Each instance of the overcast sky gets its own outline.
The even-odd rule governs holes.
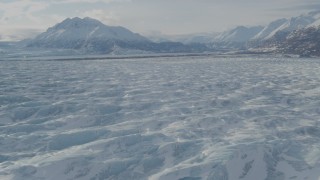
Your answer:
[[[218,32],[226,30],[239,25],[245,25],[249,26],[256,25],[264,25],[273,20],[278,18],[296,16],[303,13],[315,10],[320,10],[320,0],[0,0],[0,39],[5,40],[17,40],[32,36],[43,31],[68,17],[90,17],[95,18],[108,25],[112,25],[123,26],[135,32],[142,34],[147,34],[151,32],[159,32],[173,35],[206,32]]]

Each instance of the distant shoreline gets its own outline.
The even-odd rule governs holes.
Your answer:
[[[269,52],[258,52],[242,51],[240,52],[217,53],[212,52],[204,53],[180,53],[166,54],[162,54],[128,55],[114,55],[116,56],[108,55],[81,55],[59,56],[32,56],[28,57],[24,56],[18,57],[8,57],[0,58],[0,61],[72,61],[95,60],[107,60],[136,59],[159,58],[182,57],[209,57],[218,58],[249,57],[270,57],[293,58],[303,58],[298,55],[286,54],[277,54]],[[318,58],[316,57],[302,57],[305,58]]]

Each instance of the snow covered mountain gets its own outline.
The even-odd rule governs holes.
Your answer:
[[[282,31],[286,32],[290,32],[295,30],[317,25],[319,23],[320,25],[320,11],[314,11],[316,12],[311,12],[297,17],[293,17],[289,19],[279,19],[272,22],[268,25],[260,32],[255,36],[251,39],[254,40],[267,40],[271,38],[278,32]]]
[[[295,30],[302,29],[308,27],[314,27],[320,25],[320,11],[314,11],[309,13],[288,19],[284,18],[276,20],[270,23],[266,26],[257,26],[251,27],[239,26],[229,31],[225,31],[214,37],[214,41],[211,45],[219,49],[233,50],[234,49],[243,50],[247,49],[251,47],[263,46],[268,45],[266,46],[274,45],[275,41],[281,41],[285,39],[288,34]]]
[[[39,35],[28,44],[29,47],[61,48],[62,49],[84,49],[91,50],[108,51],[118,44],[125,44],[128,46],[131,44],[138,44],[151,42],[148,39],[138,34],[134,33],[123,27],[118,26],[118,27],[109,26],[105,25],[98,21],[94,19],[88,17],[83,19],[76,17],[71,19],[69,18],[58,24],[50,28],[45,32]]]
[[[255,51],[266,51],[284,54],[293,54],[303,56],[320,56],[319,52],[320,44],[320,11],[315,11],[297,17],[293,17],[289,19],[281,19],[274,21],[267,26],[258,34],[250,41],[249,46]]]
[[[260,32],[253,37],[253,40],[256,40],[263,39],[268,36],[280,26],[287,21],[287,20],[283,18],[284,19],[279,19],[272,22],[261,30]]]
[[[42,34],[37,37],[38,40],[55,39],[61,39],[65,38],[72,39],[83,39],[84,36],[88,40],[92,39],[97,38],[108,40],[128,41],[145,42],[149,40],[142,36],[138,34],[134,33],[127,29],[123,27],[117,26],[118,27],[104,25],[100,21],[87,17],[82,19],[77,17],[71,19],[69,18],[51,28],[49,28],[47,32]]]
[[[225,31],[214,37],[213,41],[210,45],[216,49],[223,49],[227,51],[234,50],[247,50],[253,48],[266,48],[271,49],[276,47],[276,44],[278,44],[285,40],[287,35],[294,31],[310,27],[316,27],[320,25],[320,11],[314,11],[309,13],[287,19],[286,18],[278,19],[270,23],[266,26],[257,26],[251,27],[239,26],[229,31]]]
[[[247,27],[243,26],[239,26],[229,31],[226,31],[222,33],[215,38],[215,41],[222,42],[246,42],[252,38],[264,28],[261,26]]]

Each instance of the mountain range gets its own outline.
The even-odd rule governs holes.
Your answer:
[[[318,55],[315,52],[319,38],[318,34],[320,22],[320,11],[314,11],[297,17],[276,19],[265,26],[255,26],[249,27],[243,26],[239,26],[227,31],[219,33],[204,33],[188,35],[170,36],[155,33],[145,37],[120,26],[109,26],[104,24],[97,20],[87,17],[82,19],[77,17],[66,19],[50,28],[33,39],[22,41],[23,46],[35,49],[43,48],[48,49],[68,49],[95,54],[113,54],[118,55],[129,54],[164,53],[193,53],[210,52],[243,51],[252,51],[257,52],[266,51],[276,53],[286,53],[304,55]],[[303,46],[300,42],[303,42]]]
[[[318,43],[320,39],[320,11],[316,11],[287,19],[284,18],[273,21],[261,29],[259,31],[258,27],[238,27],[229,31],[220,34],[216,40],[228,45],[232,44],[232,48],[239,49],[252,50],[256,52],[267,51],[267,52],[285,54],[296,54],[302,56],[319,56],[320,43]],[[256,31],[252,30],[253,28],[258,30]]]
[[[272,38],[277,32],[282,31],[290,32],[294,30],[300,29],[311,26],[318,20],[320,20],[319,16],[320,12],[312,12],[307,14],[296,17],[293,17],[289,19],[279,19],[270,23],[260,32],[253,38],[254,40],[258,39],[259,40],[266,40]]]
[[[107,54],[113,54],[111,53],[119,54],[131,52],[138,53],[162,53],[164,52],[169,53],[173,52],[177,53],[184,52],[201,52],[206,49],[204,45],[187,45],[177,42],[167,42],[155,43],[146,38],[123,27],[119,26],[116,27],[103,24],[97,20],[87,17],[82,19],[77,17],[71,19],[69,18],[48,29],[47,31],[39,35],[35,38],[27,42],[27,47],[40,48],[74,49],[87,52]]]
[[[314,11],[296,17],[276,19],[265,26],[254,26],[250,27],[242,26],[238,26],[230,30],[219,33],[202,35],[196,34],[173,39],[183,43],[203,43],[210,47],[212,51],[232,51],[236,50],[260,52],[280,53],[285,54],[285,53],[301,55],[302,56],[309,56],[318,55],[317,43],[320,39],[318,34],[320,26],[320,11]],[[162,38],[163,41],[166,38]]]
[[[213,36],[207,38],[207,42],[215,43],[218,42],[242,42],[255,41],[259,40],[259,41],[271,39],[277,32],[281,31],[290,32],[299,29],[318,26],[320,25],[320,11],[314,11],[309,13],[301,15],[297,17],[288,18],[288,19],[284,18],[278,19],[271,22],[265,26],[254,26],[250,27],[242,26],[238,26],[230,30],[219,33],[217,33]],[[191,36],[187,38],[192,39]]]

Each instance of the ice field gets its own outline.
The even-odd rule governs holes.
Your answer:
[[[159,58],[102,60],[34,61],[5,60],[0,62],[0,180],[168,180],[320,180],[320,59],[241,58],[201,57],[157,57]]]

